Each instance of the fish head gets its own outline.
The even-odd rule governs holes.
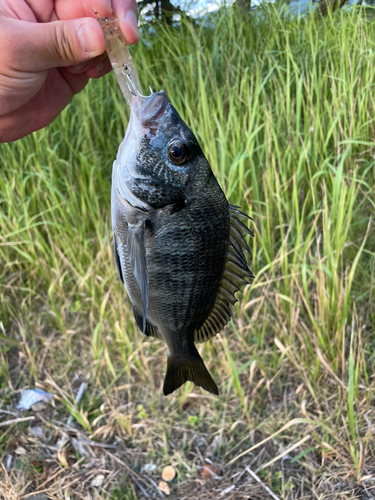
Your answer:
[[[120,182],[124,183],[129,196],[127,201],[134,206],[159,208],[172,204],[186,204],[193,195],[203,189],[209,177],[213,175],[209,165],[193,133],[181,118],[170,102],[163,90],[146,98],[139,96],[134,97],[131,104],[131,115],[126,134],[117,157],[117,165],[120,169]]]

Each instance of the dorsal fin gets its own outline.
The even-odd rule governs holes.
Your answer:
[[[254,277],[246,262],[244,251],[251,252],[244,238],[246,234],[254,235],[239,219],[239,217],[251,218],[239,211],[237,207],[229,205],[230,219],[230,244],[228,249],[227,260],[218,293],[216,300],[211,312],[208,317],[200,328],[195,330],[194,337],[195,342],[199,343],[204,342],[213,337],[222,330],[229,321],[233,314],[233,306],[237,301],[235,294],[240,288],[244,284],[248,283],[247,279]]]

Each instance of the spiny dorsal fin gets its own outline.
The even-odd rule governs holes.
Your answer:
[[[246,234],[254,235],[239,219],[239,217],[251,218],[239,211],[237,207],[229,205],[231,235],[226,264],[217,297],[213,308],[210,314],[201,327],[195,331],[194,337],[194,341],[198,343],[204,342],[213,337],[223,329],[233,315],[233,305],[238,301],[234,294],[239,290],[242,285],[248,283],[247,279],[254,277],[246,262],[244,251],[251,252],[244,238]]]

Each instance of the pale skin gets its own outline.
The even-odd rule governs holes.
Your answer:
[[[100,78],[110,71],[111,67],[105,52],[104,36],[94,13],[92,7],[103,17],[114,15],[119,19],[120,25],[128,44],[135,44],[139,38],[137,19],[137,0],[0,0],[0,142],[9,142],[14,141],[48,125],[56,118],[72,99],[74,95],[83,90],[90,78]]]

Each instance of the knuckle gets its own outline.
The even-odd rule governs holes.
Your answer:
[[[58,58],[67,63],[70,63],[76,59],[77,59],[75,50],[72,41],[65,24],[57,24],[53,32],[53,38],[51,46],[52,50],[57,54],[52,54],[60,57]]]

